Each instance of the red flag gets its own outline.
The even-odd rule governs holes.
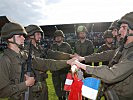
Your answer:
[[[72,74],[69,72],[67,75],[64,87],[65,92],[66,91],[70,91],[71,90],[71,86],[73,81]]]
[[[83,82],[80,80],[78,78],[76,74],[74,74],[74,80],[71,86],[71,90],[69,95],[68,100],[82,100],[82,97],[81,90]]]

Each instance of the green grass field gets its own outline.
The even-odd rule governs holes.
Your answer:
[[[47,82],[49,95],[49,100],[58,100],[56,95],[54,89],[52,81],[52,76],[50,72],[48,72],[48,75]]]

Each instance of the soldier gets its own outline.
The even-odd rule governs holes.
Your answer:
[[[120,34],[118,33],[119,29],[119,27],[118,20],[117,20],[113,22],[112,21],[111,27],[110,25],[109,30],[112,30],[113,38],[113,42],[116,47],[120,46],[119,45],[120,38]]]
[[[110,69],[108,66],[104,65],[99,67],[100,66],[96,67],[98,66],[93,67],[88,65],[83,64],[77,61],[75,61],[71,64],[75,64],[79,67],[83,69],[89,74],[94,75],[101,79],[104,82],[108,84],[113,84],[108,87],[108,89],[116,90],[115,91],[116,93],[119,98],[119,100],[133,100],[133,66],[132,68],[133,60],[133,34],[131,35],[129,35],[124,48],[122,56],[117,64],[113,65]]]
[[[20,83],[21,65],[24,61],[19,54],[20,53],[20,49],[24,43],[25,38],[23,37],[27,34],[26,32],[22,26],[16,23],[8,23],[10,24],[5,24],[2,29],[1,34],[3,36],[1,36],[6,42],[7,40],[8,45],[8,49],[5,49],[4,52],[3,56],[0,59],[0,92],[0,97],[11,97],[8,99],[16,100],[20,100],[20,99],[22,96],[22,92],[24,92],[27,88],[29,86],[33,86],[35,82],[35,81],[34,77],[30,77],[27,75],[25,75],[25,81]]]
[[[67,60],[71,58],[72,57],[74,56],[71,54],[66,53],[57,51],[54,51],[50,49],[44,48],[40,45],[40,41],[42,38],[42,37],[44,34],[42,30],[39,26],[35,25],[28,25],[26,28],[27,33],[28,33],[27,37],[27,41],[28,41],[32,40],[32,44],[34,45],[32,45],[34,53],[37,57],[45,58],[49,59],[62,60]],[[28,48],[28,45],[25,47]]]
[[[27,87],[32,86],[34,85],[35,81],[34,77],[30,77],[26,75],[25,76],[25,80],[24,82],[20,82],[21,71],[21,66],[26,63],[27,57],[27,51],[23,51],[22,49],[24,44],[24,40],[25,40],[24,36],[26,33],[26,32],[23,26],[17,23],[11,22],[10,23],[6,23],[2,28],[1,35],[2,35],[1,37],[8,43],[7,48],[8,49],[5,49],[3,54],[1,58],[0,59],[0,98],[9,98],[9,100],[23,100],[23,94],[27,89]],[[63,68],[68,67],[67,62],[66,60],[57,60],[59,61],[48,59],[43,59],[33,56],[32,63],[35,70],[45,71],[48,70],[54,71],[59,70]],[[31,93],[30,95],[32,96]]]
[[[115,55],[115,50],[107,50],[109,51],[105,51],[100,53],[96,53],[88,56],[82,57],[77,56],[76,58],[77,58],[81,61],[85,61],[85,63],[95,62],[106,61],[111,61],[111,60],[113,56],[111,55]],[[119,31],[120,36],[121,40],[120,42],[121,42],[119,46],[122,44],[123,40],[123,39],[127,34],[129,31],[129,27],[133,26],[129,24],[133,21],[128,19],[127,21],[127,16],[123,16],[118,22],[120,27],[118,31]],[[130,16],[132,16],[131,14]]]
[[[122,52],[121,50],[121,55],[119,59],[117,64],[114,64],[110,69],[109,67],[104,65],[100,67],[92,67],[88,65],[83,64],[77,61],[71,62],[70,60],[70,64],[75,64],[81,68],[85,70],[86,70],[87,73],[97,76],[99,78],[104,82],[108,84],[110,84],[108,88],[109,89],[114,90],[119,99],[120,100],[133,100],[133,66],[132,68],[133,60],[133,12],[132,12],[123,16],[120,20],[121,23],[123,23],[125,24],[121,24],[121,25],[120,29],[122,33],[121,35],[123,36],[127,36],[127,39],[125,43]],[[121,29],[123,29],[128,29],[128,33],[124,33],[126,32]],[[117,52],[120,48],[115,51]]]
[[[86,32],[87,34],[87,30],[85,26],[79,26],[77,29],[77,34],[79,38],[79,39],[75,44],[75,53],[76,53],[81,56],[86,56],[92,54],[94,51],[93,44],[91,40],[86,39],[86,34],[87,36]]]
[[[113,38],[112,31],[111,30],[107,30],[104,32],[104,36],[105,44],[104,44],[97,50],[97,54],[98,53],[109,50],[114,50],[115,48],[115,46],[113,44]],[[101,63],[104,65],[108,65],[109,63],[109,61],[105,61]],[[96,63],[95,62],[95,64],[96,64]]]
[[[86,38],[87,36],[87,32],[88,32],[86,27],[81,25],[79,27],[78,25],[77,31],[77,35],[79,39],[79,40],[76,41],[74,49],[75,54],[81,56],[86,56],[92,54],[94,51],[94,47],[92,41]],[[84,77],[87,77],[88,76],[84,71]]]
[[[97,54],[98,53],[108,50],[113,50],[114,48],[113,43],[112,45],[113,39],[112,31],[108,30],[104,32],[104,36],[105,44],[104,44],[97,50]]]
[[[41,42],[42,37],[44,34],[42,30],[39,26],[35,25],[28,25],[26,28],[28,41],[31,40],[32,40],[32,49],[34,53],[35,56],[38,57],[46,58],[57,59],[68,59],[70,58],[70,54],[66,54],[62,52],[53,51],[49,49],[45,48],[43,48],[40,44],[40,40]],[[35,84],[40,83],[42,84],[42,87],[44,87],[41,91],[39,90],[38,89],[38,93],[36,89],[35,92],[33,90],[34,99],[37,100],[48,100],[48,90],[46,80],[46,78],[49,76],[45,73],[47,72],[36,71],[37,76],[36,79],[38,82]],[[69,49],[70,47],[68,46],[69,47],[65,48],[65,50],[71,51]],[[26,48],[29,49],[29,45],[27,45]],[[64,45],[63,44],[63,49],[64,49]],[[70,53],[72,52],[68,52],[66,53]],[[56,88],[58,88],[57,85]],[[55,50],[57,49],[52,49]],[[58,70],[57,72],[59,72]]]
[[[57,71],[53,71],[52,74],[52,79],[54,86],[56,94],[57,95],[59,100],[66,100],[66,94],[64,90],[64,86],[66,78],[66,76],[69,70],[69,68],[65,68]],[[71,46],[66,42],[63,42],[65,36],[62,30],[56,30],[54,34],[54,38],[55,42],[51,47],[51,49],[55,51],[59,51],[71,54],[72,52]]]
[[[39,26],[35,25],[28,25],[26,28],[27,34],[28,32],[27,37],[27,41],[32,41],[32,51],[33,51],[35,56],[38,57],[42,57],[46,55],[45,53],[45,49],[44,51],[42,46],[41,48],[40,42],[42,38],[43,34],[43,32],[41,28]],[[48,89],[47,85],[46,80],[48,77],[47,72],[46,74],[46,70],[45,72],[36,70],[35,72],[36,76],[36,83],[32,88],[32,90],[33,100],[48,100]],[[25,47],[28,51],[29,47],[29,43],[27,43],[27,46]],[[42,88],[37,88],[37,87],[41,87]]]
[[[116,21],[112,22],[109,28],[109,30],[112,30],[113,37],[116,37],[118,34],[119,27],[118,20],[114,20]]]

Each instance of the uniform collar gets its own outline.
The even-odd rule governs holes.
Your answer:
[[[84,43],[88,40],[86,38],[83,43]],[[80,39],[79,38],[79,42],[82,43]]]
[[[35,47],[32,43],[31,46],[31,48],[36,49],[37,49],[39,48]],[[36,46],[37,46],[37,45],[36,44]],[[29,47],[30,49],[30,46]]]
[[[129,43],[125,45],[124,44],[124,48],[129,48],[133,46],[133,42]]]
[[[4,54],[7,54],[9,56],[16,57],[20,57],[20,55],[21,54],[17,53],[11,49],[9,48],[8,48],[4,50]]]

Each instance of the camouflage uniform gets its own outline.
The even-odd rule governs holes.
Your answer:
[[[22,64],[24,64],[27,58],[27,52],[25,51],[21,51],[20,53],[16,53],[16,52],[8,48],[9,49],[5,49],[3,54],[1,58],[0,59],[0,98],[5,98],[9,97],[10,100],[23,100],[23,93],[26,91],[27,87],[25,83],[26,82],[20,82],[21,70],[22,72],[21,68]],[[32,60],[33,67],[35,70],[39,70],[43,72],[47,71],[48,70],[54,71],[59,70],[62,68],[67,67],[66,61],[60,60],[56,61],[56,60],[47,59],[43,59],[33,56],[33,62]],[[10,38],[14,35],[24,35],[26,32],[22,26],[16,23],[7,23],[9,24],[5,24],[5,25],[2,29],[2,37],[5,38]],[[32,98],[32,94],[30,94],[31,96]],[[59,66],[60,65],[62,66]]]
[[[27,88],[24,82],[20,83],[20,79],[21,69],[22,63],[24,63],[24,58],[20,58],[23,56],[19,54],[18,54],[10,49],[6,49],[8,50],[5,50],[3,55],[0,60],[1,65],[0,66],[0,74],[1,72],[0,78],[1,82],[0,80],[0,97],[10,97],[11,100],[20,100],[20,97],[22,97],[22,94]],[[33,61],[33,67],[36,67],[34,68],[43,72],[48,70],[55,71],[60,69],[59,66],[63,68],[63,67],[67,67],[66,65],[66,61],[57,61],[48,59],[46,60],[39,58],[35,58]],[[48,67],[45,67],[46,66]]]
[[[74,51],[76,53],[81,56],[85,56],[90,55],[94,52],[94,47],[92,41],[88,39],[87,40],[85,35],[84,42],[80,42],[82,41],[80,39],[75,42]],[[81,32],[83,35],[83,33],[86,34],[88,32],[86,27],[84,26],[78,26],[77,31],[77,36],[79,36]],[[84,71],[84,77],[89,77],[89,75],[87,75]],[[91,65],[93,63],[91,62],[89,63],[87,63]]]
[[[37,76],[36,79],[39,83],[41,82],[42,86],[44,87],[42,91],[33,89],[36,91],[34,93],[33,91],[34,99],[36,99],[42,100],[43,97],[43,100],[48,100],[48,90],[47,86],[46,79],[48,76],[46,72],[47,72],[47,70],[45,71],[39,71],[41,70],[37,71],[38,70],[35,71]],[[69,59],[70,58],[69,54],[67,54],[60,52],[53,51],[49,49],[46,54],[46,52],[43,51],[45,51],[44,48],[39,47],[42,49],[37,49],[36,47],[32,45],[32,49],[34,53],[35,56],[37,57],[41,57],[43,55],[47,55],[48,58],[56,59],[60,60],[61,59]],[[43,53],[44,54],[41,53],[42,51]],[[40,84],[36,84],[39,85],[40,85]]]
[[[91,40],[86,39],[82,44],[80,40],[79,40],[75,43],[75,47],[74,50],[75,48],[75,53],[79,54],[81,56],[86,56],[92,54],[94,51],[93,44]],[[78,34],[81,32],[85,32],[86,34],[87,30],[85,26],[79,26],[77,30]]]
[[[82,43],[78,40],[75,44],[75,53],[79,54],[81,56],[86,56],[92,54],[94,52],[93,45],[93,44],[90,40],[86,39],[84,43]]]
[[[43,87],[41,91],[36,88],[38,90],[33,89],[36,91],[34,92],[33,90],[34,100],[48,100],[48,89],[46,81],[46,78],[48,78],[48,76],[46,72],[38,71],[37,70],[35,71],[36,75],[36,79],[37,83],[36,84],[40,86],[38,83],[41,83],[42,87]],[[38,42],[35,48],[34,44],[33,46],[32,44],[32,49],[34,53],[35,56],[37,57],[41,57],[45,58],[48,57],[46,58],[57,59],[62,59],[60,58],[65,59],[66,59],[66,57],[70,58],[68,57],[70,56],[65,56],[64,53],[56,52],[54,52],[54,51],[43,48],[41,45],[40,46]],[[27,36],[31,36],[33,35],[34,37],[35,32],[39,32],[43,34],[43,32],[41,28],[39,26],[35,25],[28,25],[26,28],[26,30],[28,34]],[[29,49],[29,47],[28,47],[29,45],[27,45],[26,48]],[[64,58],[62,58],[63,56]]]
[[[110,47],[109,48],[107,44],[103,44],[97,51],[97,53],[99,53],[107,50],[111,50],[115,49],[114,45],[113,44],[109,44],[112,46]],[[113,38],[112,31],[108,30],[104,32],[104,37],[106,43],[107,40],[105,39],[109,38]]]
[[[112,44],[108,44],[112,47],[110,47],[106,44],[107,40],[105,39],[109,38],[113,38],[112,31],[108,30],[104,32],[105,45],[104,43],[97,51],[97,53],[98,53],[109,50],[114,50],[115,48],[116,47]],[[104,65],[108,65],[109,63],[109,61],[105,61],[101,63]]]
[[[133,100],[133,66],[132,68],[133,60],[133,42],[129,42],[131,43],[126,43],[123,48],[120,59],[119,59],[117,64],[114,64],[110,69],[108,66],[104,66],[92,68],[90,67],[86,67],[86,71],[90,74],[96,75],[99,78],[104,82],[110,84],[108,88],[111,89],[115,90],[115,91],[118,96],[120,100]],[[115,52],[118,52],[119,48],[115,50],[116,51],[111,50],[103,52],[100,54],[96,54],[92,55],[89,57],[85,57],[86,61],[92,61],[96,59],[97,60],[111,60],[113,54],[114,56]],[[133,30],[133,12],[130,12],[123,16],[120,20],[121,23],[126,23],[128,24],[130,28],[129,30]],[[126,34],[129,36],[133,36],[133,33]],[[104,74],[101,74],[102,73]]]
[[[52,71],[52,78],[56,94],[58,96],[59,100],[65,100],[65,96],[66,94],[64,90],[64,86],[66,78],[66,76],[68,72],[70,69],[71,68],[66,68],[62,69],[58,71]],[[51,48],[51,49],[55,51],[59,51],[71,54],[72,52],[71,46],[66,42],[63,42],[59,45],[56,43],[53,44]],[[63,39],[65,37],[63,32],[60,30],[56,30],[54,36],[54,37],[61,36]]]
[[[115,53],[118,49],[116,50],[110,50],[99,53],[94,54],[87,56],[85,56],[85,62],[88,63],[86,62],[91,62],[96,61],[94,62],[105,61],[110,61]],[[118,22],[119,25],[123,23],[124,23],[128,24],[129,28],[133,30],[133,18],[132,20],[133,16],[133,12],[129,12],[131,13],[128,13],[121,18]]]
[[[48,100],[48,86],[47,88],[46,78],[48,78],[48,76],[45,70],[45,72],[41,71],[43,72],[36,70],[34,72],[36,75],[35,80],[36,78],[36,82],[32,89],[32,93],[33,97],[32,99],[35,100]],[[27,34],[28,32],[27,37],[28,37],[33,35],[35,39],[34,33],[35,34],[36,32],[40,32],[43,36],[43,31],[42,30],[39,26],[35,25],[28,25],[26,28]],[[39,52],[41,52],[38,44],[36,48],[32,43],[31,47],[33,52],[36,57],[41,57],[41,53]],[[29,50],[29,43],[27,43],[27,45],[25,47],[26,50]],[[37,88],[40,87],[39,89]]]
[[[83,57],[85,58],[85,63],[96,62],[105,61],[109,61],[113,58],[112,54],[113,56],[115,54],[115,50],[109,50],[99,53],[95,53],[91,55]]]
[[[87,73],[95,75],[103,81],[103,82],[111,84],[109,88],[112,89],[114,89],[118,96],[119,96],[120,100],[132,100],[133,98],[133,66],[132,68],[133,62],[133,43],[131,43],[129,44],[124,46],[124,51],[123,49],[122,55],[117,65],[116,63],[113,67],[109,68],[107,68],[109,67],[104,65],[100,67],[93,67],[95,68],[89,67],[85,67],[87,68],[86,71]]]
[[[97,54],[98,53],[109,50],[114,50],[114,47],[113,46],[109,47],[105,44],[104,44],[97,50]]]

